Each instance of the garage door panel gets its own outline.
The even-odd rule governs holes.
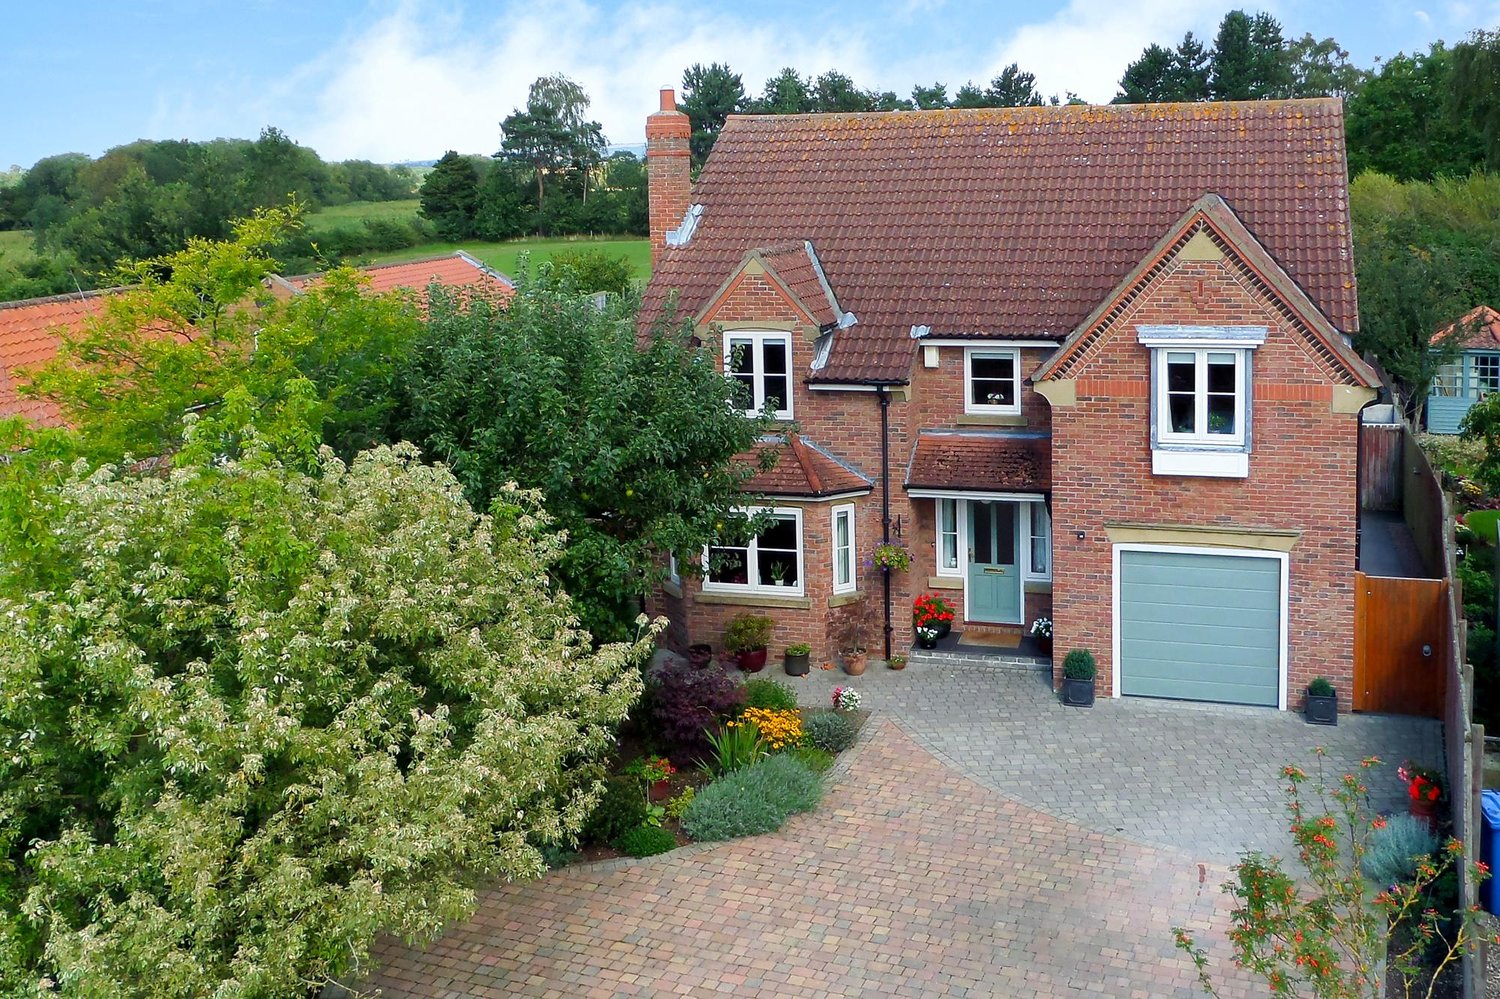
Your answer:
[[[1277,559],[1190,553],[1123,551],[1120,563],[1120,652],[1122,694],[1276,706],[1279,696],[1280,660],[1281,566]]]

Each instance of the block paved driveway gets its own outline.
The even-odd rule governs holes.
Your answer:
[[[1060,708],[1036,676],[981,668],[889,671],[876,667],[853,682],[874,711],[858,746],[847,755],[823,807],[768,836],[692,847],[645,861],[614,861],[557,871],[540,881],[481,892],[476,916],[422,951],[387,942],[377,949],[374,984],[388,997],[823,996],[1199,996],[1191,969],[1172,947],[1170,926],[1183,923],[1206,934],[1224,995],[1260,994],[1225,967],[1225,947],[1210,926],[1224,927],[1228,908],[1219,891],[1237,838],[1275,847],[1275,823],[1258,818],[1280,809],[1273,770],[1319,740],[1355,756],[1436,750],[1435,725],[1398,719],[1351,719],[1305,743],[1300,720],[1282,715],[1126,701],[1084,711]],[[819,703],[842,677],[818,673],[797,684],[807,703]],[[1220,814],[1244,816],[1244,832],[1221,828]],[[1087,794],[1061,787],[1072,775],[1089,781]],[[1052,755],[1079,754],[1081,762],[1064,768]]]

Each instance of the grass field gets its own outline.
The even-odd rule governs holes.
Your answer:
[[[353,226],[367,219],[389,219],[395,221],[409,221],[415,217],[420,203],[418,199],[378,202],[356,202],[324,208],[307,216],[305,220],[309,232],[317,232],[341,226]]]
[[[637,279],[645,280],[650,274],[650,240],[635,238],[607,239],[580,238],[563,239],[530,239],[499,243],[473,241],[458,243],[431,243],[392,253],[376,255],[371,259],[376,263],[392,263],[461,250],[470,254],[496,270],[511,276],[515,276],[519,255],[529,253],[530,262],[534,265],[560,252],[598,248],[608,254],[625,257]]]
[[[0,231],[0,265],[7,264],[17,264],[34,256],[32,239],[29,231],[19,230]]]

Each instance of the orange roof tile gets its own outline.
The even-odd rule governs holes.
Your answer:
[[[906,488],[946,489],[977,491],[1006,491],[1045,492],[1051,489],[1051,440],[1049,435],[1033,432],[995,431],[937,431],[919,433],[907,471]]]
[[[1472,310],[1455,323],[1451,323],[1432,334],[1431,341],[1434,345],[1458,331],[1463,331],[1463,344],[1465,349],[1495,350],[1500,348],[1500,314],[1488,306],[1482,305]]]
[[[502,298],[508,299],[514,292],[514,281],[462,251],[450,254],[397,263],[360,267],[359,271],[370,278],[370,290],[377,293],[400,289],[423,291],[433,283],[449,287],[481,287],[495,290]],[[301,291],[312,286],[323,276],[320,272],[285,278],[288,283]]]
[[[929,325],[933,334],[1063,338],[1079,324],[1200,196],[1216,192],[1339,331],[1357,330],[1342,111],[1337,99],[729,117],[692,195],[704,208],[690,242],[659,252],[641,318],[648,327],[677,289],[683,313],[694,316],[750,250],[810,239],[841,306],[858,316],[858,324],[837,332],[820,381],[905,381],[913,354],[912,325]]]
[[[738,461],[754,463],[767,448],[777,452],[776,462],[767,470],[757,469],[753,477],[742,486],[743,491],[771,496],[817,498],[871,490],[874,481],[825,449],[796,434],[791,434],[784,440],[778,438],[765,441],[754,450],[737,456]]]
[[[56,405],[44,400],[22,399],[18,393],[18,371],[45,363],[57,353],[60,342],[59,329],[74,328],[101,310],[111,290],[0,303],[0,416],[21,416],[40,426],[62,426],[63,422]]]

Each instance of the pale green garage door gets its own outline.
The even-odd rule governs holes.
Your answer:
[[[1120,555],[1120,670],[1122,694],[1269,706],[1278,706],[1280,663],[1281,564],[1278,559],[1174,552],[1122,551]]]

